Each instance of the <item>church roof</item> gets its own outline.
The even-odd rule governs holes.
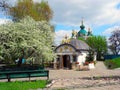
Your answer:
[[[86,30],[82,29],[78,32],[79,36],[81,34],[86,35],[87,34]]]
[[[83,34],[81,35],[86,35],[87,33],[86,29],[85,31],[85,26],[83,25],[83,21],[81,22],[80,31],[79,30],[78,35]]]
[[[75,51],[87,51],[91,48],[88,46],[89,45],[84,42],[85,41],[75,39],[71,39],[69,43],[60,44],[60,45],[55,48],[55,51],[58,51],[56,50],[63,46],[67,46],[66,45],[71,47],[74,48]]]
[[[86,28],[85,27],[83,24],[79,27],[82,29]]]
[[[90,48],[88,44],[87,44],[83,41],[82,40],[72,39],[69,44],[70,44],[76,48],[78,50],[89,50],[89,48]]]

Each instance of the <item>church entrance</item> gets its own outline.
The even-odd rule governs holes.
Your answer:
[[[68,55],[63,55],[63,68],[68,69],[70,69],[70,56]]]

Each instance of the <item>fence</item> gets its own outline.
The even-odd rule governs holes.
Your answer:
[[[120,55],[104,55],[104,59],[107,60],[108,60],[120,57]]]

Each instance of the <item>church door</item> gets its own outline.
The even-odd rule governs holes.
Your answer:
[[[70,69],[70,56],[68,55],[64,55],[63,58],[63,67],[69,69]]]

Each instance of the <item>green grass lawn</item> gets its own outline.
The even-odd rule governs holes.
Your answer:
[[[25,90],[34,89],[41,88],[45,88],[45,87],[47,83],[47,81],[45,80],[40,80],[38,81],[22,81],[8,82],[0,82],[0,90]]]
[[[120,68],[120,58],[114,58],[116,59],[109,60],[105,60],[105,62],[104,62],[107,67],[107,68],[111,69]]]

